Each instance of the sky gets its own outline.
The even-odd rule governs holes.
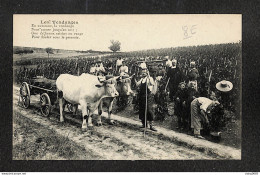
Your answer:
[[[155,14],[151,15],[14,15],[13,18],[14,23],[13,28],[13,46],[36,47],[42,48],[51,47],[56,49],[79,50],[90,50],[109,51],[110,41],[113,40],[117,40],[121,42],[121,51],[131,51],[163,48],[183,46],[188,46],[237,42],[242,40],[242,15],[238,14],[230,14],[226,15],[222,14],[208,15],[209,14],[199,15],[188,15],[172,14],[160,15]],[[32,24],[39,25],[44,21],[49,21],[47,20],[68,21],[78,21],[74,28],[78,32],[84,34],[78,39],[71,39],[67,40],[63,39],[38,39],[32,38]]]

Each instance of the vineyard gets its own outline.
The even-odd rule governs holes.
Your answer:
[[[195,61],[199,72],[198,83],[198,89],[201,96],[209,97],[209,90],[217,93],[216,83],[224,79],[232,82],[233,88],[230,92],[226,93],[224,97],[220,102],[225,108],[225,114],[222,122],[226,125],[221,131],[223,132],[222,139],[220,144],[231,146],[237,148],[241,148],[241,118],[240,114],[241,98],[241,90],[242,44],[241,42],[239,43],[235,43],[212,45],[186,47],[168,48],[152,50],[128,52],[113,53],[87,53],[81,52],[77,54],[73,53],[68,57],[68,52],[61,57],[59,57],[60,53],[53,52],[48,59],[47,53],[34,51],[34,53],[27,53],[21,57],[29,57],[26,59],[14,59],[13,66],[15,87],[19,87],[21,83],[37,76],[43,76],[49,79],[56,79],[60,74],[67,73],[75,75],[79,75],[83,73],[89,73],[91,67],[97,62],[98,58],[101,58],[102,63],[107,72],[112,68],[114,76],[116,73],[116,60],[121,56],[126,62],[127,67],[128,65],[130,75],[138,75],[139,73],[138,64],[143,61],[146,61],[149,70],[156,69],[156,67],[151,64],[157,61],[161,62],[165,68],[166,56],[177,59],[177,65],[182,72],[182,81],[187,81],[187,74],[191,61]],[[128,103],[124,110],[118,110],[119,108],[118,103],[114,103],[113,114],[135,120],[138,118],[133,104]],[[175,131],[177,120],[175,116],[168,116],[168,113],[164,120],[156,120],[155,125],[160,127]],[[165,100],[169,108],[169,100],[167,97]],[[14,53],[14,58],[18,55]]]
[[[90,69],[91,64],[95,63],[95,60],[100,57],[105,68],[111,67],[115,71],[116,60],[121,56],[126,62],[127,67],[128,65],[130,75],[137,74],[137,61],[144,61],[163,60],[167,55],[178,60],[178,67],[182,70],[184,82],[187,78],[187,73],[190,61],[195,61],[200,77],[199,75],[198,83],[201,96],[208,96],[208,87],[214,92],[216,83],[224,79],[233,82],[234,87],[225,101],[230,110],[238,112],[237,107],[239,107],[241,86],[241,82],[242,48],[242,42],[239,43],[233,43],[213,45],[198,46],[156,49],[142,51],[124,52],[112,54],[108,54],[105,56],[79,55],[66,58],[38,58],[40,57],[15,61],[14,62],[14,81],[18,84],[29,78],[37,76],[43,76],[50,79],[56,79],[60,74],[67,73],[75,75],[79,75],[82,73],[88,73]]]

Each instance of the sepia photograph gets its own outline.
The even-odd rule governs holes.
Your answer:
[[[241,160],[242,124],[242,14],[135,14],[113,15],[45,14],[13,14],[13,21],[13,140],[12,160]]]

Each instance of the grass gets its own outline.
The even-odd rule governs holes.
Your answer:
[[[85,148],[79,146],[70,140],[66,137],[61,136],[57,134],[54,130],[52,130],[45,128],[39,124],[32,121],[23,117],[16,113],[14,114],[13,143],[13,159],[16,160],[76,160],[93,159],[92,155],[88,154]]]

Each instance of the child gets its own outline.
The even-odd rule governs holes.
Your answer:
[[[178,124],[177,129],[179,129],[183,130],[186,124],[185,121],[185,117],[184,115],[185,111],[184,107],[186,102],[186,87],[185,89],[186,85],[185,82],[181,82],[179,85],[178,89],[175,95],[175,113],[177,117],[178,121]]]

